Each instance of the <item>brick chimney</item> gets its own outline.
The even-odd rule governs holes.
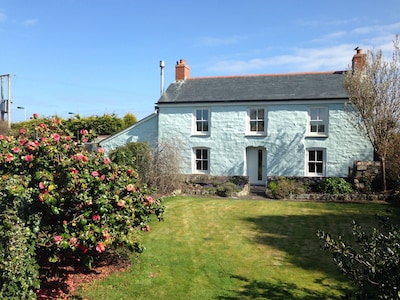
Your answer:
[[[356,70],[362,69],[365,63],[366,59],[366,54],[363,53],[362,49],[361,49],[357,47],[354,49],[356,50],[356,54],[354,54],[352,61],[352,68],[353,72]]]
[[[176,81],[179,81],[184,80],[188,78],[190,78],[190,69],[185,60],[181,59],[176,65]]]

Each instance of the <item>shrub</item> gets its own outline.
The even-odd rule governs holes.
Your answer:
[[[320,192],[328,194],[349,194],[353,192],[353,189],[351,184],[344,179],[342,178],[332,177],[334,178],[324,178],[320,184],[319,184],[318,188]]]
[[[274,198],[281,199],[289,196],[292,194],[299,194],[304,193],[307,189],[303,184],[294,180],[291,180],[285,177],[279,177],[278,179],[273,181],[269,182],[268,187],[268,192],[271,193]]]
[[[52,262],[61,262],[67,257],[77,257],[90,268],[94,257],[103,253],[109,249],[114,249],[123,245],[134,251],[141,251],[142,247],[138,242],[139,232],[151,230],[148,223],[152,214],[162,219],[163,207],[159,199],[153,199],[144,186],[140,185],[138,173],[128,166],[118,165],[105,156],[101,148],[93,154],[87,152],[79,141],[75,141],[61,130],[60,119],[53,118],[48,126],[43,123],[39,124],[34,132],[21,128],[18,138],[0,135],[0,172],[1,180],[0,189],[1,203],[0,224],[5,232],[1,233],[2,261],[0,268],[0,290],[7,292],[10,288],[15,289],[14,278],[20,281],[20,293],[30,294],[36,285],[36,275],[37,270],[32,262],[32,257],[43,257]],[[9,276],[19,262],[28,264],[12,277]],[[81,141],[86,140],[87,130],[80,130]],[[19,244],[18,252],[9,250]]]
[[[217,195],[225,197],[230,197],[236,191],[238,191],[238,189],[236,185],[232,182],[228,182],[221,184],[216,187],[216,191]]]
[[[348,295],[347,299],[399,299],[400,279],[400,227],[391,224],[387,218],[380,217],[379,220],[379,227],[371,229],[370,233],[366,233],[362,227],[355,221],[353,221],[353,234],[357,242],[354,246],[349,241],[345,241],[343,236],[333,237],[328,232],[318,231],[317,234],[322,243],[322,247],[325,251],[329,252],[338,268],[357,288],[356,292]]]

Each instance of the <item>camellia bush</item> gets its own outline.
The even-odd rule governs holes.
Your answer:
[[[163,207],[160,199],[153,199],[144,186],[140,185],[137,171],[128,166],[115,164],[105,155],[101,148],[93,153],[87,152],[83,146],[88,134],[86,130],[80,130],[80,141],[73,140],[70,136],[61,130],[60,120],[54,117],[49,124],[40,123],[34,131],[20,129],[18,137],[0,135],[0,299],[35,299],[35,290],[39,287],[38,271],[41,260],[57,263],[72,257],[76,258],[90,268],[94,258],[108,250],[123,246],[140,253],[143,248],[137,239],[141,232],[150,230],[149,221],[152,216],[162,219]]]

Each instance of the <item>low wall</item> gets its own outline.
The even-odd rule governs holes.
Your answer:
[[[206,174],[190,174],[188,175],[182,175],[182,182],[179,189],[175,190],[173,194],[198,195],[215,195],[218,187],[227,183],[233,183],[237,189],[232,196],[238,196],[236,197],[244,196],[248,195],[250,190],[249,185],[249,180],[247,176],[213,176]]]

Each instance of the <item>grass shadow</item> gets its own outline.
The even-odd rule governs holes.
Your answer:
[[[281,300],[283,299],[302,300],[315,300],[336,299],[340,299],[328,292],[320,292],[305,288],[301,288],[293,283],[284,282],[281,280],[264,281],[254,280],[250,280],[244,276],[231,275],[232,278],[242,281],[243,284],[239,291],[229,291],[234,295],[226,295],[217,297],[216,299],[225,300],[255,299]]]

